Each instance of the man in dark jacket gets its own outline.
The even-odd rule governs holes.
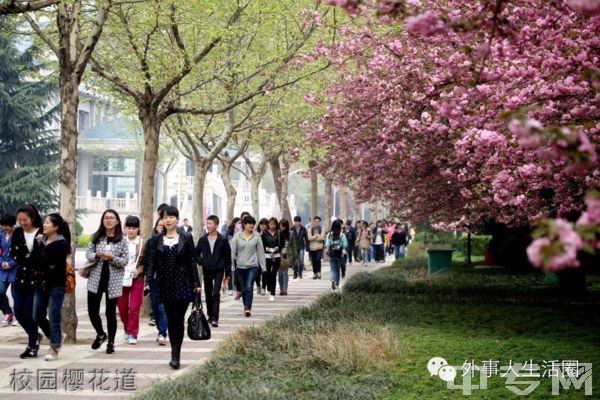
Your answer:
[[[294,265],[294,274],[293,279],[302,279],[302,275],[304,268],[304,258],[305,252],[308,247],[308,237],[306,228],[301,224],[301,217],[297,215],[294,219],[294,225],[292,229],[292,234],[296,241],[298,252],[298,258],[299,262]]]
[[[230,277],[231,267],[231,249],[229,243],[225,237],[217,231],[219,224],[218,216],[212,215],[207,218],[207,234],[203,235],[199,240],[196,249],[197,262],[202,266],[202,272],[206,298],[208,319],[210,324],[214,327],[218,327],[221,287],[224,276]]]
[[[348,242],[348,250],[347,248],[348,256],[347,254],[349,264],[352,264],[353,254],[354,256],[354,250],[356,239],[356,229],[352,225],[352,220],[347,220],[344,229],[344,233]]]

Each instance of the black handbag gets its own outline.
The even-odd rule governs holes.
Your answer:
[[[192,312],[188,319],[187,333],[189,338],[192,340],[209,340],[211,337],[211,332],[209,324],[205,315],[202,308],[201,295],[199,294],[195,294]]]

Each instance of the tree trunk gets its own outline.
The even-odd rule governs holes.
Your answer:
[[[204,220],[203,216],[204,212],[204,191],[206,176],[208,169],[207,164],[210,165],[203,159],[201,160],[195,160],[195,175],[192,200],[194,204],[192,218],[194,228],[193,233],[194,242],[196,243],[202,234],[204,225]]]
[[[168,195],[168,180],[167,175],[168,177],[168,172],[166,172],[160,171],[163,181],[163,190],[162,203],[170,204],[169,198]]]
[[[226,221],[233,221],[235,208],[235,204],[237,195],[237,191],[234,186],[230,176],[231,168],[231,163],[221,161],[222,168],[221,177],[225,187],[227,196],[227,208]]]
[[[290,207],[289,206],[289,195],[288,176],[285,176],[281,183],[282,203],[283,206],[282,211],[282,217],[286,219],[289,222],[290,226],[293,224]]]
[[[269,164],[270,164],[279,204],[280,205],[281,217],[290,220],[291,218],[291,214],[289,208],[289,204],[287,196],[287,187],[285,190],[282,186],[287,185],[287,176],[283,178],[280,163],[278,155],[277,157],[269,157]],[[286,182],[283,182],[284,178]]]
[[[318,215],[318,180],[317,173],[315,169],[316,164],[312,160],[309,164],[310,171],[311,191],[311,214],[308,219],[311,219]]]
[[[75,236],[76,185],[77,161],[77,143],[78,137],[77,124],[79,97],[78,85],[79,81],[61,67],[60,78],[61,112],[61,147],[59,177],[59,208],[61,216],[68,222],[70,231],[72,232],[70,245],[72,250],[68,260],[74,267],[75,263],[76,235]],[[62,328],[66,335],[65,343],[76,343],[76,333],[78,322],[76,310],[76,298],[75,293],[65,295],[62,311]]]
[[[348,191],[346,187],[345,186],[341,186],[338,193],[339,199],[340,213],[339,211],[340,219],[344,221],[344,222],[348,220],[348,214],[347,195]]]
[[[327,179],[325,183],[325,205],[326,211],[324,224],[325,230],[329,230],[331,224],[331,220],[333,212],[332,207],[333,207],[332,200],[332,190],[333,190],[331,181]]]
[[[252,210],[253,215],[258,221],[260,217],[260,204],[259,189],[262,178],[263,177],[258,174],[251,176],[250,183],[251,194]]]
[[[153,229],[155,178],[159,157],[159,145],[160,121],[157,116],[157,112],[148,107],[139,107],[139,118],[143,126],[144,136],[144,154],[142,170],[141,212],[140,218],[141,226],[141,234],[143,238],[151,238]]]

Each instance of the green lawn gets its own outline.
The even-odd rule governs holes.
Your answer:
[[[535,304],[515,304],[494,301],[502,296],[527,298],[526,284],[531,284],[534,295],[550,296],[552,287],[540,276],[520,276],[516,278],[499,272],[478,273],[465,268],[445,277],[428,278],[421,262],[409,261],[403,265],[353,277],[341,295],[333,294],[325,296],[311,306],[274,320],[260,328],[245,330],[219,349],[208,363],[176,380],[160,384],[138,397],[145,399],[291,399],[358,399],[463,398],[462,391],[447,389],[445,382],[427,372],[426,363],[433,356],[445,357],[452,365],[462,365],[465,360],[475,360],[479,365],[485,360],[497,360],[501,365],[532,360],[537,363],[553,360],[576,360],[600,365],[600,336],[598,307],[591,307],[580,301],[576,305],[568,305],[570,301]],[[491,399],[517,398],[505,386],[505,379],[496,375],[488,382],[488,390],[475,390],[471,397]],[[551,397],[551,380],[544,377],[529,398],[546,399]],[[560,398],[583,398],[583,390],[571,389],[560,393]],[[480,296],[489,287],[494,294],[490,300]],[[467,289],[464,298],[459,295],[462,281]],[[405,287],[420,288],[417,296]],[[460,370],[456,383],[463,381]],[[594,396],[600,390],[595,383]]]

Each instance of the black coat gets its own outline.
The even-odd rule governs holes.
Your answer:
[[[193,289],[201,286],[197,268],[193,239],[191,235],[179,233],[178,252],[176,259],[176,265],[181,267],[180,273],[184,275],[189,287]],[[160,286],[160,278],[161,272],[164,268],[164,248],[163,235],[154,235],[147,245],[147,250],[144,255],[145,276],[147,285],[156,274],[156,281]]]
[[[399,246],[403,245],[407,245],[408,239],[407,241],[408,237],[407,232],[404,231],[400,232],[394,232],[391,239],[392,245]]]
[[[22,227],[18,227],[14,230],[11,245],[10,254],[17,264],[16,277],[14,283],[15,288],[18,290],[26,290],[33,289],[36,280],[34,276],[34,259],[40,254],[42,246],[40,242],[34,239],[33,249],[30,254]],[[42,234],[42,230],[38,229],[35,236]]]
[[[301,225],[300,227],[300,231],[298,234],[294,225],[291,227],[291,231],[296,241],[298,251],[305,249],[308,249],[309,246],[308,239],[307,231],[305,227]]]
[[[56,240],[47,245],[41,242],[41,251],[35,255],[33,260],[34,270],[34,275],[36,279],[36,284],[44,289],[51,289],[57,287],[66,287],[66,264],[69,245],[64,237],[61,234]]]
[[[208,239],[208,234],[202,236],[199,240],[195,250],[197,263],[202,266],[203,270],[215,271],[224,269],[226,276],[229,276],[231,271],[231,250],[228,240],[221,234],[217,232],[217,238],[215,242],[213,252],[211,253],[209,240]]]

